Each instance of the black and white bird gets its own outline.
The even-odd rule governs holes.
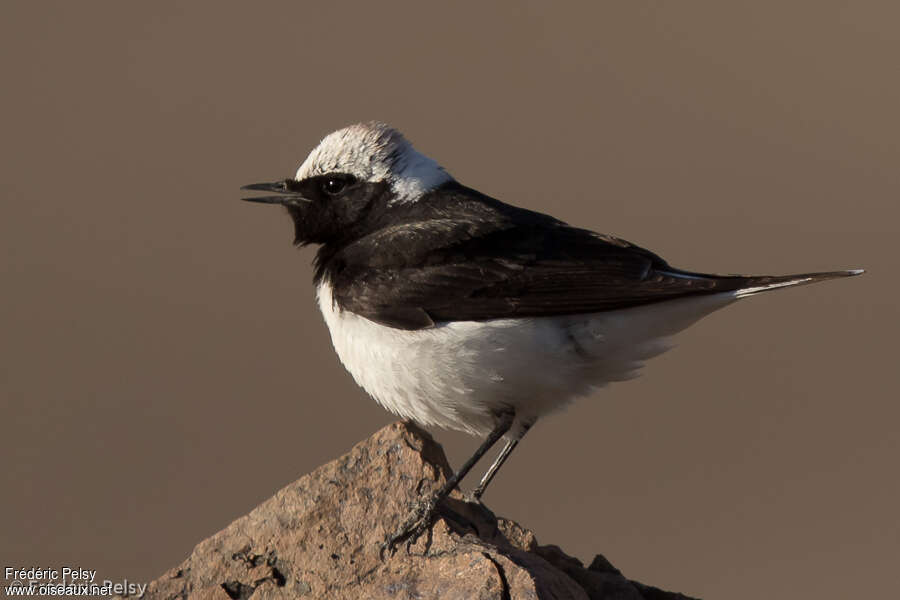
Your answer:
[[[712,275],[677,269],[655,254],[619,238],[571,226],[553,217],[506,204],[461,184],[432,159],[416,151],[398,131],[378,122],[355,124],[327,135],[305,160],[292,179],[246,186],[242,188],[278,194],[244,199],[285,206],[295,225],[295,244],[319,244],[313,268],[318,301],[338,357],[360,386],[389,411],[421,424],[454,429],[485,437],[485,442],[433,498],[424,499],[387,545],[418,536],[430,524],[436,506],[499,439],[506,438],[504,447],[472,494],[477,500],[517,443],[538,419],[607,384],[635,377],[646,360],[670,349],[670,338],[701,318],[740,299],[761,292],[860,274],[857,270],[777,276]]]

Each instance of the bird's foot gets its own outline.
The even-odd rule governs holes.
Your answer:
[[[495,514],[484,504],[479,499],[475,499],[471,494],[467,494],[461,499],[449,498],[438,507],[439,514],[447,520],[457,534],[465,535],[467,529],[483,539],[492,538],[498,527],[498,520]]]
[[[468,504],[479,505],[484,506],[480,495],[476,495],[476,491],[469,491],[463,495],[463,500]]]
[[[397,531],[387,537],[380,550],[380,554],[383,560],[386,550],[392,557],[395,553],[397,545],[406,541],[407,552],[423,533],[430,528],[436,516],[437,502],[433,496],[426,500],[422,500],[415,503],[409,517],[400,526]]]

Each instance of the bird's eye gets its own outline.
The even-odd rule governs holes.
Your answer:
[[[325,193],[331,195],[336,195],[342,192],[347,187],[347,180],[342,178],[326,178],[322,184],[322,188]]]

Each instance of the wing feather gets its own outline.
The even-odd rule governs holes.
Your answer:
[[[439,245],[440,231],[449,231],[445,222],[431,229],[428,223],[416,223],[405,228],[394,228],[381,239],[370,239],[342,257],[356,256],[357,262],[349,261],[336,277],[335,299],[340,306],[377,322],[404,329],[419,329],[443,321],[476,320],[601,312],[652,303],[688,295],[735,289],[741,286],[743,277],[685,276],[643,248],[562,225],[536,228],[513,226],[486,234],[456,238]],[[401,245],[404,234],[433,242],[429,250],[412,260],[387,261],[383,252],[371,260],[358,261],[378,248]]]
[[[340,248],[324,250],[318,259],[321,276],[328,279],[338,306],[397,329],[429,328],[440,322],[581,314],[622,309],[694,295],[717,293],[790,281],[798,276],[779,277],[702,274],[675,269],[656,254],[621,239],[570,226],[547,215],[513,207],[453,182],[416,202],[392,208],[391,223],[372,228],[369,233]]]

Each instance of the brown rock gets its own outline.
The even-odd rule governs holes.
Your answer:
[[[408,549],[402,545],[393,557],[380,558],[380,544],[407,514],[413,501],[437,489],[451,471],[441,447],[425,432],[411,424],[394,423],[354,447],[350,452],[298,480],[217,534],[199,544],[184,563],[150,584],[144,597],[149,600],[201,599],[215,600],[295,598],[358,599],[362,598],[421,599],[598,599],[671,600],[688,598],[629,581],[599,554],[588,568],[554,546],[539,546],[533,533],[513,522],[496,518],[482,506],[466,503],[458,493],[448,500],[431,532]]]

